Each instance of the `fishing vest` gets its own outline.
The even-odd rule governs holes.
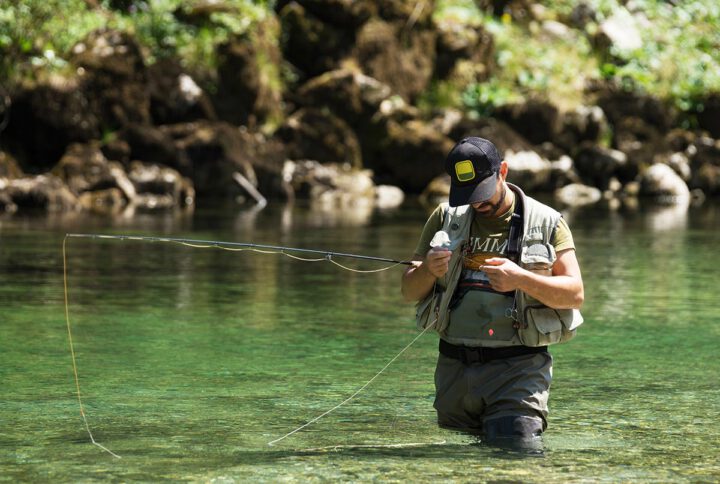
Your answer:
[[[553,209],[525,195],[519,187],[509,183],[509,187],[517,194],[515,217],[521,216],[522,223],[515,226],[521,230],[514,230],[511,222],[508,256],[525,269],[549,276],[556,258],[555,250],[551,241],[561,215]],[[453,248],[448,271],[443,277],[438,279],[428,296],[416,305],[416,321],[419,329],[433,328],[442,336],[447,337],[447,331],[450,321],[450,306],[463,269],[464,244],[468,241],[474,213],[471,206],[450,207],[443,203],[445,214],[442,230],[448,233],[450,241],[464,241]],[[569,340],[575,336],[577,327],[583,322],[582,316],[577,309],[558,309],[550,308],[518,289],[512,298],[508,298],[511,302],[505,309],[506,315],[514,321],[513,326],[517,336],[517,344],[528,346],[544,346]],[[498,346],[497,339],[479,332],[472,344]]]

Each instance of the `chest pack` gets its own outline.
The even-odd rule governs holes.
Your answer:
[[[507,257],[525,269],[550,277],[556,256],[551,240],[561,214],[551,208],[525,195],[518,186],[507,184],[517,194],[515,208],[510,221]],[[442,336],[446,336],[450,318],[450,305],[461,275],[464,246],[468,241],[474,212],[470,206],[452,207],[444,206],[445,214],[441,231],[446,233],[452,247],[449,269],[445,276],[437,280],[429,294],[416,305],[416,322],[419,329],[433,328]],[[511,303],[506,309],[507,317],[512,319],[517,342],[508,344],[521,344],[527,346],[543,346],[568,341],[576,335],[576,329],[583,321],[582,316],[577,309],[552,309],[518,289],[511,298],[506,298]],[[479,331],[477,344],[484,345],[483,336]]]

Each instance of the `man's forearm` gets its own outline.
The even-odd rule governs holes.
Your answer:
[[[541,302],[547,306],[556,309],[578,309],[582,306],[584,298],[584,294],[582,281],[573,276],[565,275],[549,276],[536,274],[526,270],[525,273],[518,281],[518,289]]]
[[[413,260],[413,266],[407,269],[403,275],[401,286],[401,291],[404,299],[409,302],[414,301],[418,301],[424,298],[431,290],[436,280],[435,276],[428,270],[423,260]]]

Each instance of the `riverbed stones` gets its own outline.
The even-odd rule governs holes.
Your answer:
[[[548,191],[575,182],[621,196],[642,178],[646,169],[659,163],[673,168],[690,187],[711,194],[720,192],[720,166],[715,126],[717,93],[695,100],[699,131],[672,129],[680,124],[672,104],[612,82],[597,80],[587,86],[586,106],[560,108],[544,98],[531,97],[529,101],[497,108],[495,120],[448,109],[427,109],[435,97],[452,90],[456,104],[463,89],[485,79],[496,67],[492,34],[481,26],[435,18],[433,1],[397,0],[280,0],[256,32],[238,32],[217,47],[217,71],[198,73],[174,60],[146,59],[139,42],[129,33],[104,28],[91,33],[73,48],[64,76],[39,77],[36,84],[13,88],[8,126],[0,132],[1,149],[16,158],[18,171],[0,166],[0,175],[11,179],[26,174],[47,174],[66,156],[56,172],[67,182],[66,189],[88,207],[115,207],[123,197],[131,207],[148,194],[146,206],[163,207],[181,203],[174,184],[166,185],[162,194],[136,189],[145,183],[127,176],[134,162],[176,170],[180,179],[192,182],[202,201],[220,198],[236,199],[244,193],[233,177],[237,172],[270,201],[290,197],[284,162],[308,160],[321,164],[351,165],[356,175],[370,169],[372,183],[399,187],[411,194],[443,192],[429,189],[443,173],[442,161],[455,141],[469,135],[489,138],[508,155],[512,178],[530,191]],[[565,36],[567,26],[583,26],[599,20],[592,9],[575,9],[569,18],[549,17],[542,7],[526,0],[477,2],[480,7],[528,24],[528,28]],[[234,11],[230,3],[204,2],[180,8],[174,13],[193,25],[210,21],[215,13]],[[0,193],[10,204],[7,179]],[[87,164],[87,170],[74,173],[74,164]],[[329,192],[323,197],[337,201],[337,197]],[[217,86],[204,92],[201,86]]]
[[[59,178],[53,175],[45,174],[32,177],[24,177],[7,181],[0,191],[8,202],[17,209],[39,210],[48,212],[69,211],[79,210],[79,206],[77,198]]]

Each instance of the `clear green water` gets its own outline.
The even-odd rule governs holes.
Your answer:
[[[401,258],[410,256],[426,215],[418,208],[363,217],[346,214],[315,214],[303,209],[200,213],[189,216],[154,215],[114,221],[69,216],[0,218],[0,481],[42,482],[137,481],[265,482],[346,481],[487,481],[622,482],[713,481],[720,479],[720,397],[719,383],[720,304],[717,297],[720,206],[710,205],[679,214],[671,210],[619,214],[596,209],[566,213],[577,243],[586,285],[585,323],[577,340],[552,349],[555,359],[550,421],[542,456],[530,456],[480,445],[470,438],[437,428],[432,403],[436,337],[425,334],[358,397],[312,425],[273,446],[266,445],[341,402],[372,377],[415,337],[412,306],[401,302],[398,289],[401,267],[377,274],[353,274],[326,263],[302,263],[282,256],[192,248],[160,243],[69,239],[68,246],[71,321],[87,418],[95,439],[123,457],[117,460],[90,442],[78,409],[64,315],[61,246],[65,232],[127,233],[277,244]],[[341,261],[356,268],[371,269],[379,265]]]

